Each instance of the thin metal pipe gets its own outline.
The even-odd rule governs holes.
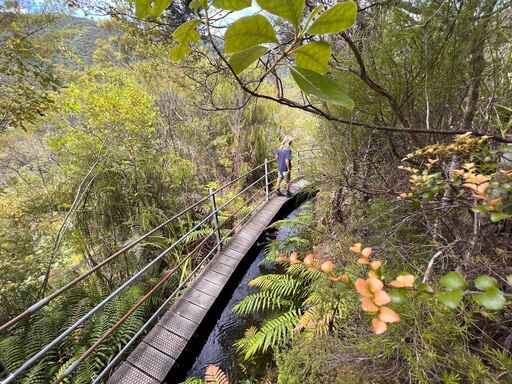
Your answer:
[[[121,293],[123,290],[129,286],[145,273],[148,269],[154,265],[181,242],[187,238],[193,231],[205,223],[211,218],[213,213],[211,213],[197,224],[178,240],[160,254],[116,289],[106,298],[89,311],[88,313],[78,320],[62,333],[37,353],[25,362],[5,379],[1,384],[7,384],[11,383],[20,375],[28,369],[48,353],[52,348],[58,344],[105,305],[111,300]]]
[[[165,226],[176,220],[188,212],[205,202],[219,192],[232,185],[243,178],[251,174],[260,168],[265,166],[264,162],[244,174],[217,189],[195,203],[191,206],[186,208],[142,236],[129,243],[113,254],[82,275],[78,277],[32,305],[23,312],[0,326],[0,333],[4,332],[20,321],[31,316],[66,291],[81,282],[101,268],[119,256],[132,248]]]
[[[0,326],[0,333],[7,330],[21,320],[34,314],[54,299],[66,291],[79,283],[116,258],[167,225],[181,217],[188,212],[208,200],[208,195],[194,204],[175,215],[156,227],[139,238],[129,243],[85,273],[65,285],[39,301],[11,320]]]
[[[95,384],[99,383],[102,378],[118,363],[121,358],[127,351],[136,340],[143,334],[147,327],[152,324],[155,319],[159,316],[164,309],[176,295],[190,280],[194,274],[208,259],[211,254],[218,248],[217,244],[209,253],[197,266],[168,298],[164,302],[156,311],[146,322],[142,327],[128,342],[118,353],[110,362],[100,373],[94,380],[91,384]]]

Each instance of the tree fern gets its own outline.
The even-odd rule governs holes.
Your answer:
[[[293,307],[293,302],[284,298],[277,292],[270,290],[266,291],[263,291],[248,295],[239,303],[233,308],[234,312],[242,316],[246,316],[253,313],[286,309]]]
[[[302,281],[293,276],[286,274],[269,274],[265,275],[259,276],[249,283],[250,286],[259,288],[266,291],[272,291],[276,294],[284,298],[289,298],[294,297],[298,298],[303,296],[304,290],[304,285]]]
[[[298,322],[301,313],[297,310],[292,310],[287,312],[286,312],[273,319],[266,321],[263,325],[254,335],[240,339],[235,344],[238,350],[244,353],[244,358],[247,360],[259,353],[264,353],[271,349],[275,349],[286,345],[290,340],[293,334],[293,330]]]

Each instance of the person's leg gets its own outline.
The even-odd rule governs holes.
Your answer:
[[[286,176],[285,179],[285,186],[286,194],[289,195],[290,195],[290,180],[291,174],[290,176],[290,171],[288,171]]]
[[[280,172],[279,171],[276,183],[276,187],[275,188],[277,193],[280,194],[280,192],[281,180],[282,180]]]

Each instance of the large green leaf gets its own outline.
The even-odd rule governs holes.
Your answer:
[[[442,303],[451,309],[456,309],[460,303],[463,297],[464,293],[465,292],[461,289],[456,289],[456,290],[441,292],[437,294],[437,297],[441,303]]]
[[[136,17],[141,19],[145,18],[148,13],[149,7],[149,0],[136,0],[135,3],[135,13]]]
[[[278,41],[274,30],[268,19],[260,15],[254,15],[241,18],[233,23],[226,32],[225,37],[225,45],[224,50],[226,54],[236,53],[263,43],[274,43]]]
[[[354,106],[354,102],[342,91],[341,87],[336,80],[309,70],[298,67],[291,67],[290,69],[292,76],[297,84],[306,94],[313,95],[324,101],[343,106],[348,109],[352,109]]]
[[[149,8],[148,12],[150,16],[157,17],[167,9],[171,4],[173,0],[156,0],[153,2],[153,6]]]
[[[248,67],[255,61],[267,52],[267,48],[260,46],[256,46],[237,53],[231,56],[229,63],[237,75],[243,71]]]
[[[506,304],[506,300],[502,292],[496,287],[492,287],[487,289],[482,293],[475,296],[475,300],[481,305],[490,310],[499,310],[503,308]]]
[[[325,42],[319,42],[315,41],[301,47],[295,51],[296,57],[296,63],[299,67],[323,74],[329,70],[328,64],[331,54],[331,48],[329,44]]]
[[[174,31],[173,36],[175,39],[181,43],[186,42],[195,42],[199,41],[200,37],[199,32],[198,34],[197,27],[200,21],[196,20],[191,20],[186,22],[181,25]]]
[[[226,10],[235,11],[241,10],[251,6],[252,1],[250,0],[214,0],[213,5],[213,6],[217,8]]]
[[[177,46],[172,48],[170,52],[171,60],[176,61],[180,61],[186,56],[190,53],[191,49],[186,42],[185,43],[181,43]]]
[[[299,25],[303,15],[304,10],[305,2],[304,0],[257,0],[257,2],[260,7],[268,12],[281,17],[289,21],[297,28]]]
[[[458,272],[449,272],[443,276],[440,280],[440,284],[445,288],[448,290],[453,290],[465,288],[466,284],[464,277]]]
[[[498,282],[497,281],[494,277],[486,275],[479,275],[475,280],[475,286],[480,290],[485,290],[492,287],[497,287]]]
[[[357,14],[357,6],[355,2],[351,1],[347,1],[336,5],[326,11],[313,23],[308,32],[317,35],[341,32],[353,26],[355,22]]]

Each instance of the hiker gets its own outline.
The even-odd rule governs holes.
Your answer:
[[[289,136],[285,136],[276,155],[276,159],[278,164],[278,175],[276,187],[276,193],[280,196],[284,196],[281,192],[280,188],[282,179],[285,182],[286,196],[290,198],[291,194],[289,190],[290,186],[290,181],[292,165],[292,151],[290,147],[292,143],[292,138]]]

